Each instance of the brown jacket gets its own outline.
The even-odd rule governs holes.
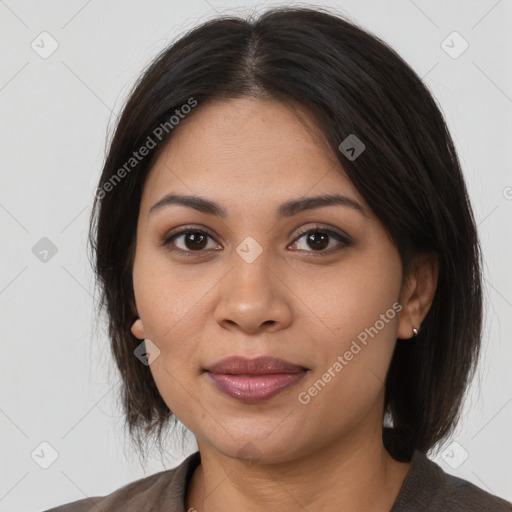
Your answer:
[[[423,453],[416,451],[412,458],[410,468],[396,501],[390,512],[512,512],[512,504],[488,493],[466,481],[446,473],[436,464],[428,459]],[[186,512],[184,502],[188,483],[195,469],[200,463],[200,453],[196,452],[187,457],[177,468],[163,471],[125,485],[107,496],[87,498],[54,508],[44,512]]]

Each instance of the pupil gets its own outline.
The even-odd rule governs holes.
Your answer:
[[[187,248],[192,249],[201,249],[205,246],[206,236],[200,233],[190,233],[186,235],[185,242]]]
[[[329,235],[328,235],[324,233],[317,232],[313,232],[308,235],[308,243],[313,243],[309,245],[315,249],[323,249],[328,246],[328,241]]]

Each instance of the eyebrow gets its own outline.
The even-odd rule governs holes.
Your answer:
[[[368,219],[368,215],[364,207],[356,201],[348,197],[338,194],[331,194],[302,198],[288,201],[280,205],[277,210],[277,218],[284,218],[292,217],[298,213],[315,209],[327,206],[344,206],[353,209]],[[198,196],[184,195],[170,193],[162,198],[151,207],[149,211],[150,215],[168,206],[175,205],[180,205],[195,209],[200,212],[219,217],[224,219],[228,216],[227,212],[222,206],[215,202]]]

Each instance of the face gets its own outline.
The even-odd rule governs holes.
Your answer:
[[[350,440],[381,434],[384,380],[397,337],[411,337],[411,327],[399,302],[402,267],[398,253],[381,224],[345,174],[337,158],[328,149],[306,113],[276,101],[243,98],[201,105],[181,124],[150,170],[143,190],[137,229],[137,241],[133,272],[134,291],[139,318],[131,329],[137,338],[150,340],[160,351],[149,367],[163,399],[180,421],[194,433],[199,444],[236,459],[248,451],[267,462],[289,460]],[[251,359],[263,356],[275,357],[301,367],[303,371],[263,377],[253,387],[274,390],[286,386],[272,396],[244,394],[249,377],[219,377],[233,392],[227,395],[205,369],[232,355]],[[199,197],[216,204],[223,214],[175,202],[150,209],[169,194]],[[334,194],[348,198],[339,203],[299,202],[316,197]],[[297,200],[302,207],[279,208]]]

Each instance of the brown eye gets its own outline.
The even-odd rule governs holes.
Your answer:
[[[184,253],[199,252],[206,252],[204,251],[208,246],[208,239],[214,239],[207,233],[200,230],[186,229],[188,230],[183,230],[168,237],[163,240],[162,245],[167,246],[171,251]]]
[[[306,243],[312,248],[316,250],[323,250],[328,246],[329,242],[329,235],[325,233],[315,231],[307,234],[306,237]]]
[[[330,253],[352,245],[350,240],[340,234],[328,229],[315,228],[307,231],[297,238],[293,245],[298,249],[310,252],[321,252]],[[334,243],[338,240],[338,244]]]
[[[205,248],[207,244],[207,235],[199,232],[190,232],[183,235],[184,237],[183,242],[186,247],[191,250],[199,250]]]

